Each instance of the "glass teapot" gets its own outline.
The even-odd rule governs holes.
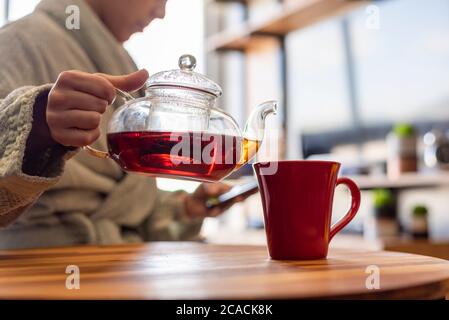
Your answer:
[[[114,112],[108,126],[107,138],[108,152],[99,151],[89,146],[83,148],[95,157],[113,159],[126,171],[153,176],[192,180],[206,182],[220,181],[252,159],[262,142],[266,116],[276,112],[277,106],[276,102],[270,101],[261,104],[251,114],[242,133],[234,119],[225,112],[215,106],[216,99],[222,95],[222,90],[217,84],[203,75],[195,72],[196,60],[192,55],[182,55],[179,60],[180,69],[160,72],[151,76],[147,82],[145,97],[136,99],[129,94],[117,89],[117,93],[127,102]]]

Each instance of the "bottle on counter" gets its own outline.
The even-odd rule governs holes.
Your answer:
[[[397,124],[387,136],[387,148],[388,152],[387,167],[387,175],[391,178],[396,178],[406,172],[416,172],[418,168],[417,141],[417,136],[415,128],[409,124]]]
[[[426,206],[422,205],[418,205],[413,208],[412,212],[410,228],[410,232],[414,238],[428,238],[428,210]]]
[[[428,168],[442,170],[449,170],[449,130],[445,135],[442,131],[434,129],[426,133],[423,138],[424,148],[424,163]]]

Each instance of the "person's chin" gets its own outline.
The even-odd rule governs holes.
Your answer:
[[[123,43],[129,40],[133,34],[137,33],[139,32],[133,31],[129,32],[124,32],[118,37],[118,41],[122,43]]]
[[[144,28],[140,27],[135,27],[137,28],[134,28],[131,30],[130,31],[127,36],[128,36],[128,39],[132,37],[131,36],[135,34],[142,33],[144,32]]]

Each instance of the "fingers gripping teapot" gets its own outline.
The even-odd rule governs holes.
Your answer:
[[[108,143],[108,152],[99,151],[89,146],[84,147],[91,155],[101,158],[111,158],[120,165],[122,170],[153,176],[212,182],[220,181],[252,159],[261,144],[267,115],[276,113],[277,105],[274,101],[265,102],[258,106],[251,114],[242,133],[234,119],[224,111],[215,106],[216,99],[222,95],[222,90],[217,84],[201,74],[194,72],[196,61],[192,55],[184,55],[179,60],[180,69],[160,72],[154,75],[147,81],[145,97],[136,99],[127,93],[117,90],[117,93],[127,102],[115,111],[108,125],[107,139]]]

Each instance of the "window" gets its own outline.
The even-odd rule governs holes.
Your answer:
[[[289,86],[289,103],[290,107],[288,116],[291,121],[287,124],[297,126],[300,131],[307,133],[346,127],[351,125],[351,116],[348,98],[348,90],[345,70],[345,61],[340,21],[335,19],[291,34],[287,40],[288,69],[290,81]]]
[[[289,71],[289,98],[288,121],[289,139],[299,147],[302,143],[304,155],[329,151],[338,144],[357,143],[383,138],[394,123],[405,121],[413,123],[424,131],[436,126],[442,129],[449,128],[449,44],[449,2],[445,0],[422,1],[416,0],[399,0],[374,3],[380,10],[380,29],[366,28],[367,11],[365,6],[342,17],[334,18],[291,34],[287,39],[287,52]]]
[[[333,131],[351,127],[353,123],[350,105],[348,82],[346,71],[343,36],[340,19],[337,18],[290,34],[286,39],[287,68],[288,72],[288,103],[287,120],[288,140],[287,157],[294,159],[314,153],[327,152],[322,150],[322,143],[318,142],[320,151],[315,148],[316,143],[309,143],[303,135],[312,135],[325,131]]]
[[[380,30],[371,30],[365,27],[366,14],[364,9],[353,13],[351,17],[351,28],[359,102],[360,114],[365,125],[370,125],[378,123],[405,121],[415,122],[419,120],[435,121],[444,119],[449,120],[449,35],[449,2],[445,0],[422,1],[418,0],[404,0],[379,3],[380,13]]]
[[[7,2],[4,0],[0,0],[0,27],[5,24],[5,23],[7,20]]]
[[[200,72],[204,71],[204,55],[203,51],[204,39],[204,20],[203,11],[204,7],[203,0],[169,0],[167,3],[165,19],[153,21],[151,25],[146,29],[144,33],[134,35],[127,43],[126,47],[139,66],[147,68],[150,73],[171,69],[178,68],[177,62],[180,56],[187,53],[192,54],[197,58],[198,65],[196,70]]]
[[[27,1],[19,0],[5,0],[10,2],[9,3],[8,21],[13,21],[31,13],[39,2],[41,1],[39,0],[25,0]]]

